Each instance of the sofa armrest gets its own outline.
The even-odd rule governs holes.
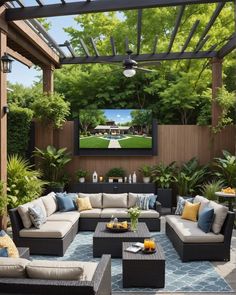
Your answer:
[[[162,207],[161,203],[158,201],[156,201],[156,211],[160,213],[161,216],[161,211]]]
[[[92,281],[94,285],[94,291],[96,295],[111,295],[111,255],[102,255],[101,261],[99,263],[93,277]]]

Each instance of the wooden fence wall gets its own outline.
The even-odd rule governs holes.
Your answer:
[[[219,134],[215,138],[213,147],[211,146],[210,133],[208,126],[184,125],[160,125],[158,128],[158,155],[153,157],[145,156],[118,156],[114,157],[108,156],[73,156],[71,163],[68,165],[67,170],[73,179],[75,171],[79,168],[86,169],[92,173],[95,169],[99,175],[104,175],[110,168],[117,167],[121,167],[125,169],[128,174],[138,170],[139,167],[145,164],[153,165],[157,163],[162,162],[167,164],[173,161],[177,162],[180,164],[187,161],[193,157],[197,157],[202,164],[209,162],[213,158],[221,155],[221,151],[224,149],[230,151],[231,153],[235,153],[235,126],[229,126]],[[43,127],[36,123],[35,138],[35,146],[43,148],[49,144],[52,144],[57,147],[67,147],[73,154],[74,146],[74,121],[67,121],[63,128],[54,132],[53,137],[50,129],[42,128]]]

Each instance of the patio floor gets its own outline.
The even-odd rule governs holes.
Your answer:
[[[234,230],[233,233],[232,241],[231,246],[231,260],[228,262],[213,262],[213,264],[219,274],[226,279],[226,280],[230,285],[234,291],[235,292],[225,293],[216,293],[219,295],[227,295],[231,294],[232,295],[236,295],[236,230]],[[165,232],[165,222],[164,218],[162,218],[161,229],[162,232]],[[162,292],[154,293],[150,293],[150,292],[146,294],[152,295],[156,294],[159,295],[168,295],[171,293],[160,293]],[[142,292],[143,293],[130,293],[129,291],[128,295],[146,295]],[[194,295],[210,295],[207,293],[200,292],[202,293],[194,293]],[[126,293],[122,292],[122,293],[115,292],[116,295],[123,295]],[[189,294],[191,293],[176,293],[179,295]],[[214,294],[215,293],[210,293],[210,294]]]

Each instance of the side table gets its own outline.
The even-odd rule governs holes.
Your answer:
[[[165,257],[162,249],[160,245],[156,243],[156,249],[157,249],[156,253],[152,254],[143,254],[141,251],[137,253],[132,253],[125,250],[134,243],[128,242],[123,242],[122,256],[123,278],[123,288],[136,287],[141,287],[164,288],[165,284]]]

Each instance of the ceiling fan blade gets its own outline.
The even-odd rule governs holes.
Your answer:
[[[147,72],[158,72],[155,70],[153,70],[140,67],[135,67],[136,70],[139,70]]]
[[[140,65],[145,66],[156,66],[154,65],[160,66],[161,64],[161,62],[157,61],[152,61],[148,62],[139,62]]]

